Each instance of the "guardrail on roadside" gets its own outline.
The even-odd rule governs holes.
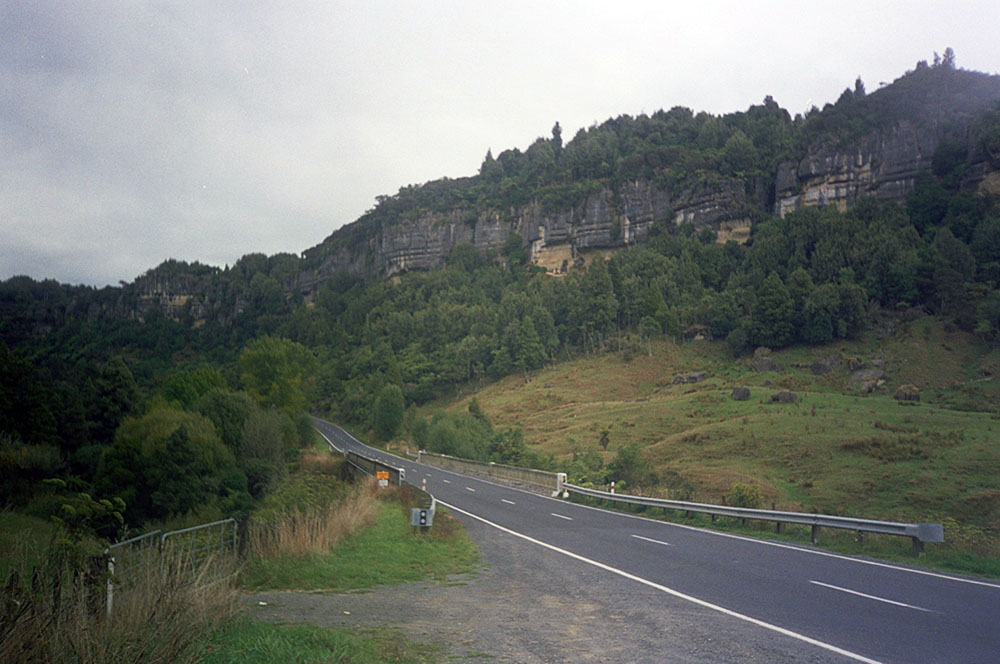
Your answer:
[[[405,469],[392,466],[373,458],[368,457],[352,451],[346,451],[343,454],[348,463],[365,473],[376,477],[394,485],[402,485],[405,481]]]
[[[375,458],[366,456],[350,450],[341,450],[328,438],[320,432],[329,444],[331,452],[343,455],[349,464],[363,473],[379,478],[380,483],[383,481],[397,485],[405,484],[405,469],[392,466]],[[410,485],[412,489],[422,495],[419,501],[420,507],[411,508],[411,526],[423,528],[429,528],[433,523],[433,519],[436,506],[436,500],[433,495],[420,488]]]
[[[564,491],[602,500],[655,507],[689,513],[701,513],[711,515],[713,522],[717,516],[776,522],[777,532],[781,532],[783,524],[811,525],[811,539],[814,544],[818,542],[819,528],[831,528],[908,537],[912,539],[914,555],[920,555],[925,542],[944,542],[943,525],[935,523],[902,523],[827,515],[744,508],[661,499],[612,493],[568,484],[561,485]]]
[[[417,461],[425,464],[460,473],[470,473],[490,478],[517,482],[545,488],[554,493],[560,490],[560,474],[565,478],[565,474],[487,462],[476,461],[428,452],[421,450],[418,454]]]

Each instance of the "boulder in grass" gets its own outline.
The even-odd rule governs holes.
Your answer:
[[[775,403],[797,403],[801,398],[794,392],[785,390],[772,395],[771,401]]]
[[[816,376],[820,376],[828,374],[832,371],[832,366],[826,362],[817,362],[810,365],[810,371],[812,375]]]
[[[731,396],[732,399],[738,401],[745,401],[749,400],[750,396],[750,388],[743,386],[738,386],[733,388]]]
[[[849,385],[852,390],[864,394],[868,394],[885,384],[886,374],[881,369],[863,369],[853,373],[849,380]]]
[[[688,384],[701,382],[707,378],[707,371],[700,371],[689,374],[678,375],[672,380],[672,384]]]
[[[783,364],[768,356],[756,357],[750,362],[750,367],[753,371],[762,372],[783,372],[785,368]]]
[[[920,401],[920,391],[918,387],[912,384],[904,384],[897,388],[894,394],[894,398],[899,401],[918,402]]]

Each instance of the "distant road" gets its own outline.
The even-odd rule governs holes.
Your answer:
[[[863,662],[941,664],[1000,662],[1000,582],[946,574],[912,567],[838,555],[803,546],[752,539],[586,507],[525,492],[413,462],[364,445],[341,428],[317,419],[317,428],[336,448],[360,452],[406,470],[407,481],[417,487],[426,478],[428,491],[462,520],[480,523],[620,578],[624,593],[631,584],[658,591],[666,602],[687,601],[772,634],[775,647],[787,639],[816,649],[817,657]]]

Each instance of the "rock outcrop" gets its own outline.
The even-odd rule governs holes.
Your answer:
[[[920,402],[920,391],[918,387],[912,384],[905,384],[898,387],[894,393],[894,397],[896,400],[903,401]]]
[[[849,379],[849,385],[851,390],[864,394],[868,394],[881,387],[885,384],[886,375],[881,369],[862,369],[854,372]]]
[[[801,208],[833,205],[843,211],[863,197],[895,201],[904,200],[914,184],[918,173],[931,170],[931,161],[940,139],[939,131],[902,120],[890,129],[869,134],[846,146],[823,144],[811,146],[805,156],[797,162],[786,161],[779,164],[776,175],[776,198],[774,213],[780,216]]]
[[[592,249],[610,249],[645,243],[655,223],[691,224],[697,228],[710,228],[720,232],[720,240],[746,238],[749,233],[752,205],[741,179],[717,177],[699,182],[673,196],[652,181],[638,180],[622,185],[616,193],[607,188],[588,195],[582,203],[568,209],[552,211],[535,202],[518,209],[472,214],[461,208],[445,213],[427,213],[415,219],[403,219],[367,234],[355,223],[337,232],[320,245],[305,252],[306,257],[321,257],[318,266],[303,272],[285,288],[309,295],[327,278],[340,271],[367,277],[384,277],[415,269],[430,269],[441,266],[456,246],[469,243],[481,250],[499,251],[511,234],[518,234],[533,258],[552,248],[567,248],[571,258]],[[348,236],[348,241],[340,240],[339,236]]]

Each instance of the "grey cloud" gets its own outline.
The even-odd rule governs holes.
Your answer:
[[[578,129],[622,113],[636,114],[680,104],[716,113],[740,110],[770,94],[793,113],[835,98],[860,73],[871,88],[950,44],[957,50],[960,65],[989,70],[1000,55],[981,18],[997,11],[990,3],[975,3],[941,22],[937,8],[905,3],[841,3],[834,7],[803,8],[801,3],[715,3],[695,8],[660,2],[507,3],[483,6],[450,0],[404,3],[390,1],[259,1],[69,2],[0,0],[0,280],[18,273],[100,285],[130,279],[168,258],[225,264],[248,252],[297,252],[315,244],[374,204],[374,196],[443,176],[458,177],[474,173],[487,149],[524,148],[559,120],[568,140]]]

